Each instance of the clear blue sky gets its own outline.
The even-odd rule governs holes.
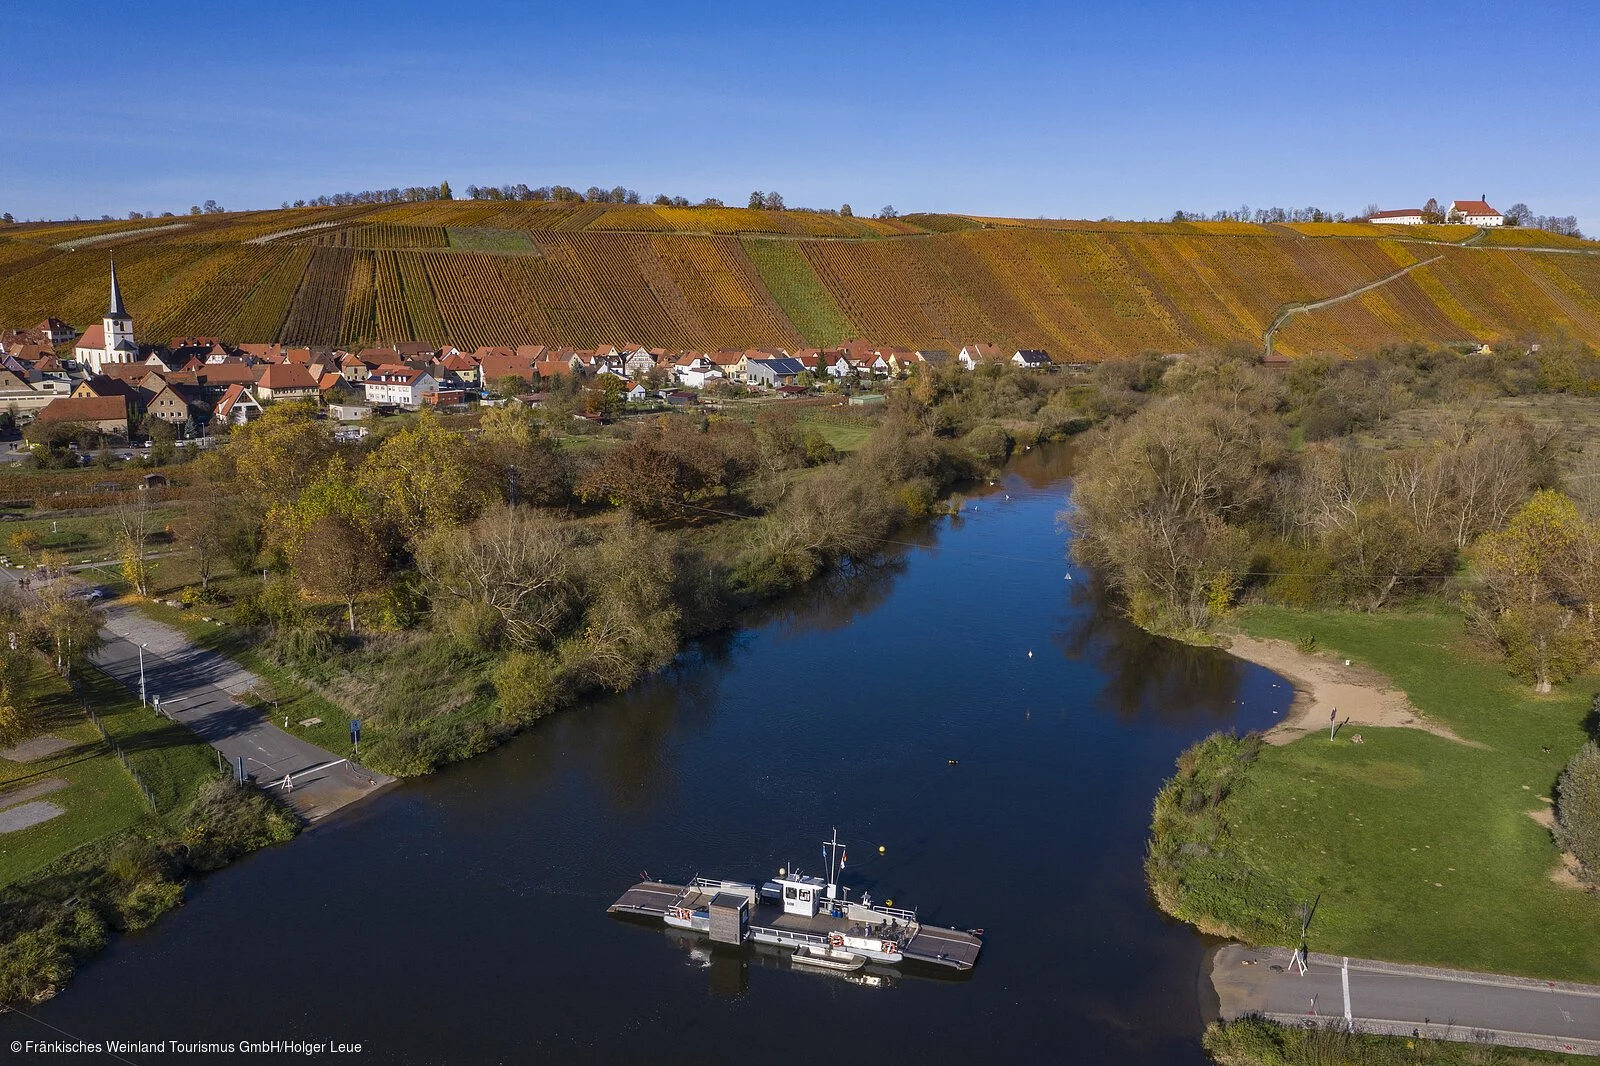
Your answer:
[[[913,0],[871,6],[848,3],[537,3],[423,0],[240,3],[5,0],[0,25],[11,59],[0,79],[0,133],[11,157],[0,183],[0,209],[25,218],[173,210],[213,197],[228,208],[264,207],[323,193],[416,184],[598,184],[741,203],[751,189],[779,189],[790,204],[1060,217],[1160,217],[1182,209],[1311,204],[1345,212],[1486,195],[1499,208],[1524,200],[1538,213],[1578,215],[1587,233],[1600,231],[1599,5],[1581,2],[1187,3],[1132,0],[1027,5]]]

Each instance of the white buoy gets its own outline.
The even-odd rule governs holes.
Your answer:
[[[1033,656],[1033,652],[1034,651],[1030,650],[1027,653],[1027,657],[1031,659]]]

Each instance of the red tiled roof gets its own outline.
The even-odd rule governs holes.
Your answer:
[[[44,407],[36,416],[36,420],[42,422],[97,422],[118,419],[127,420],[127,398],[122,396],[94,396],[77,398],[59,398]]]
[[[297,363],[284,363],[282,364],[271,364],[266,367],[257,381],[258,386],[273,391],[300,389],[316,389],[316,383],[305,366]]]
[[[1499,215],[1500,213],[1494,209],[1484,200],[1475,200],[1465,201],[1457,200],[1452,202],[1451,209],[1466,215]]]
[[[79,348],[104,350],[105,345],[104,324],[96,324],[86,328],[83,334],[77,341],[75,346]]]
[[[1410,217],[1420,217],[1422,213],[1421,209],[1395,209],[1374,212],[1368,217],[1372,219],[1385,218]]]

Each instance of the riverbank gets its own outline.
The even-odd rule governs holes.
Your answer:
[[[1389,1035],[1344,1029],[1336,1023],[1319,1025],[1291,1024],[1253,1017],[1210,1024],[1203,1037],[1204,1046],[1219,1066],[1322,1066],[1329,1063],[1354,1066],[1545,1066],[1550,1063],[1577,1066],[1600,1063],[1600,1058],[1563,1052],[1491,1046],[1475,1040],[1457,1041],[1424,1035]]]
[[[1552,696],[1537,696],[1473,646],[1458,616],[1419,612],[1305,612],[1255,607],[1240,614],[1243,651],[1301,682],[1302,709],[1271,745],[1216,737],[1188,751],[1157,801],[1147,871],[1162,908],[1204,930],[1259,943],[1291,946],[1299,941],[1299,906],[1313,906],[1308,937],[1313,950],[1476,971],[1600,982],[1600,896],[1572,885],[1548,831],[1531,817],[1549,809],[1552,786],[1568,757],[1586,740],[1584,724],[1600,678],[1585,677]],[[1344,727],[1330,742],[1325,711],[1337,697],[1341,713],[1369,715],[1373,724]],[[1292,651],[1311,639],[1337,659]]]
[[[1272,671],[1291,683],[1296,696],[1281,722],[1263,735],[1266,743],[1281,747],[1309,733],[1363,726],[1418,729],[1460,743],[1474,744],[1424,715],[1379,672],[1348,659],[1302,647],[1286,640],[1254,637],[1242,632],[1230,635],[1224,647],[1230,654]]]

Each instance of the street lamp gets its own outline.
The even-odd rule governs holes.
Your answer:
[[[144,652],[146,645],[140,643],[139,648],[140,688],[141,706],[148,706],[146,698],[146,687],[144,665]]]

